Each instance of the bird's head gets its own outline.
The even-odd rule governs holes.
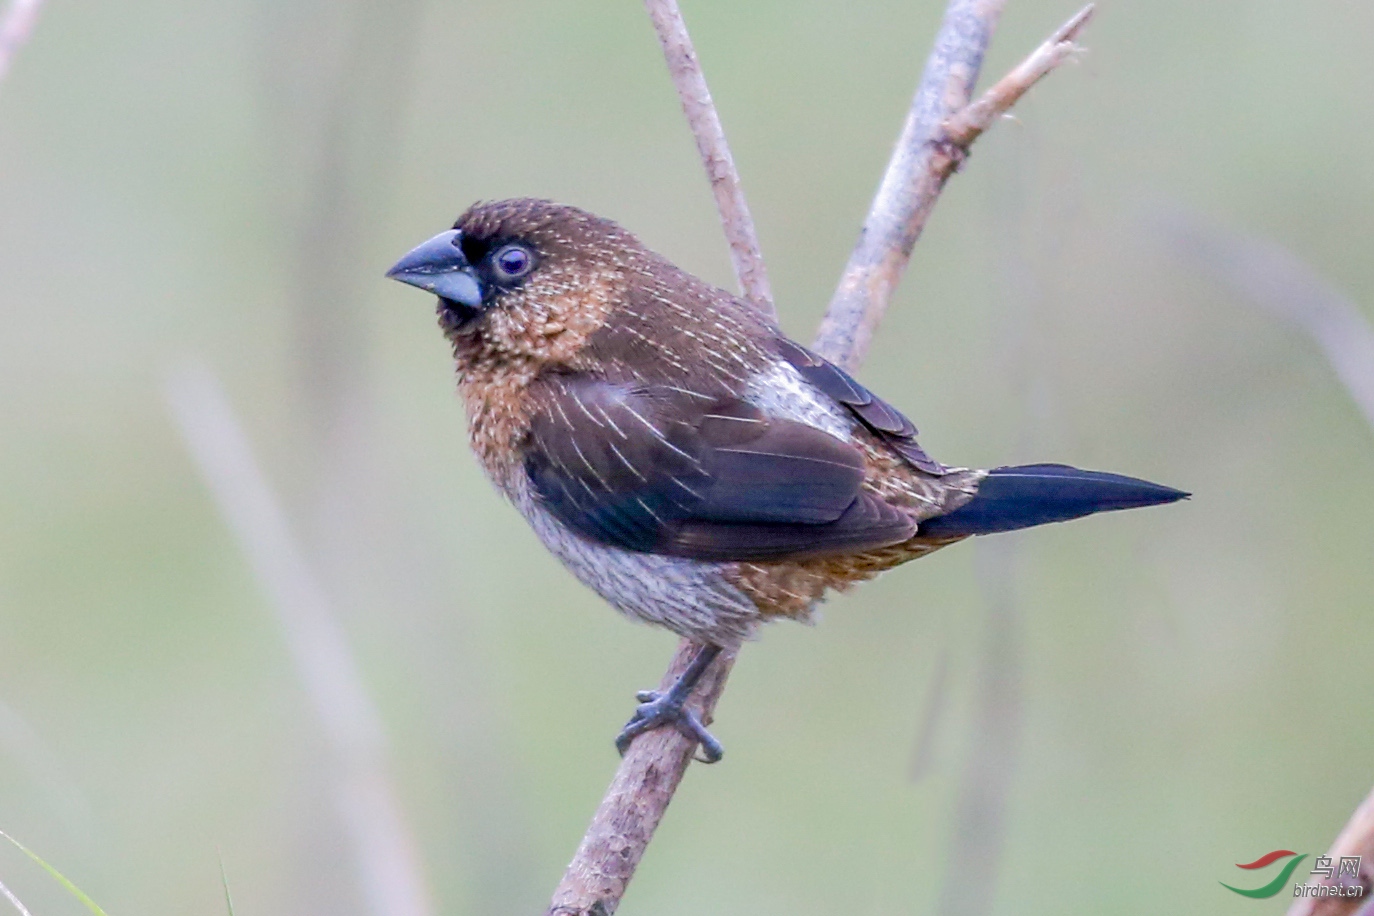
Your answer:
[[[571,357],[604,322],[624,286],[627,272],[645,267],[652,256],[635,237],[612,222],[576,208],[542,200],[518,199],[474,204],[447,230],[409,252],[387,272],[389,277],[436,294],[441,327],[459,349],[479,348],[489,353],[558,360]]]

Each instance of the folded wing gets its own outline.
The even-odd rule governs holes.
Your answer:
[[[775,342],[778,353],[798,370],[805,379],[826,395],[845,407],[869,430],[913,466],[931,475],[942,476],[950,470],[925,453],[916,440],[918,430],[904,415],[862,385],[844,370],[791,340],[780,336]]]
[[[566,376],[548,383],[531,426],[525,468],[539,502],[571,529],[592,540],[629,550],[711,560],[773,560],[851,552],[899,543],[914,534],[915,524],[904,514],[861,489],[865,462],[859,450],[824,432],[804,424],[768,417],[742,400],[713,398],[669,386],[628,387],[586,377]]]

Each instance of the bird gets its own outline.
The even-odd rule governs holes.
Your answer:
[[[670,725],[697,741],[704,761],[719,761],[724,750],[685,703],[702,675],[721,651],[736,649],[768,620],[808,620],[824,597],[965,538],[1073,519],[1093,513],[1169,503],[1189,496],[1181,490],[1122,475],[1047,463],[982,469],[943,465],[921,449],[913,423],[842,368],[792,340],[758,307],[679,268],[615,222],[575,207],[545,200],[525,198],[475,203],[452,226],[405,254],[386,275],[437,296],[437,320],[452,349],[473,452],[487,477],[527,521],[540,541],[572,574],[627,617],[671,630],[699,647],[683,674],[665,691],[646,691],[615,743],[623,756],[635,736]]]

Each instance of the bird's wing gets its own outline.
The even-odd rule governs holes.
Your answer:
[[[860,384],[844,370],[789,339],[778,337],[776,343],[779,354],[799,371],[805,379],[822,392],[851,411],[860,422],[914,467],[933,475],[943,475],[949,470],[924,452],[917,442],[917,429],[904,415]]]
[[[541,504],[572,530],[592,540],[630,550],[709,560],[769,560],[859,551],[901,542],[914,534],[915,524],[903,513],[861,490],[865,459],[857,449],[820,430],[797,422],[769,418],[739,399],[707,397],[669,386],[630,387],[581,376],[562,376],[544,386],[526,445],[525,469]]]

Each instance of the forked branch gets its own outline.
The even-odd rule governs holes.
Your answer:
[[[1044,47],[995,86],[996,99],[964,119],[976,128],[960,146],[950,142],[947,125],[963,115],[1005,0],[951,0],[902,133],[855,249],[815,344],[823,354],[850,369],[857,368],[929,212],[969,144],[1039,78],[1063,61],[1091,11],[1091,6],[1058,31]],[[693,755],[696,741],[666,727],[643,735],[632,743],[553,899],[547,916],[612,916]],[[675,0],[645,0],[714,190],[739,283],[746,296],[772,315],[771,297],[755,232],[725,138]],[[736,656],[723,652],[708,670],[689,704],[708,725]],[[684,639],[661,685],[669,687],[686,667],[698,648]]]
[[[964,160],[972,143],[1037,81],[1068,59],[1076,49],[1075,40],[1092,16],[1094,5],[1086,6],[976,102],[969,104],[983,54],[1005,0],[966,0],[949,4],[943,24],[890,161],[855,246],[824,317],[814,346],[823,356],[853,372],[861,364],[892,295],[907,266],[915,244],[948,178]]]

